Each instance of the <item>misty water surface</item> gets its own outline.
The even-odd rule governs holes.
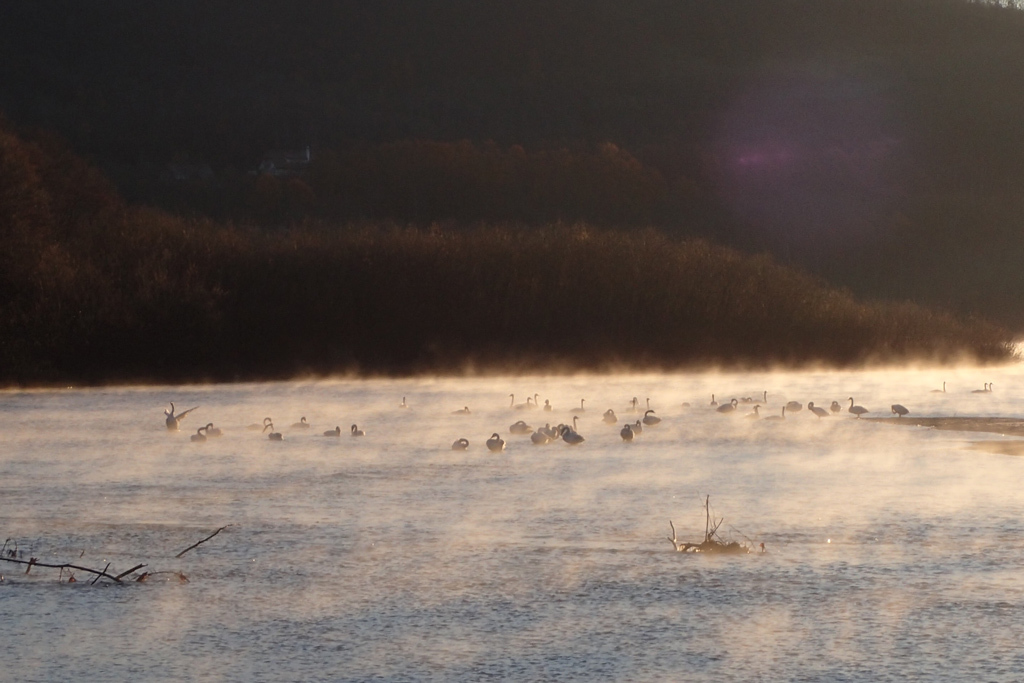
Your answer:
[[[819,420],[805,408],[784,421],[748,421],[749,404],[722,416],[708,403],[769,393],[761,416],[778,414],[786,401],[859,403],[881,417],[898,401],[917,415],[1024,416],[1024,372],[1013,368],[832,373],[638,375],[382,381],[318,381],[265,384],[10,392],[0,394],[0,532],[27,557],[121,571],[144,562],[148,571],[183,571],[188,584],[166,573],[140,584],[58,583],[58,571],[0,563],[4,675],[19,680],[770,680],[1014,680],[1024,669],[1023,459],[969,449],[971,442],[1010,437],[860,422],[845,412]],[[727,538],[769,549],[766,555],[717,557],[676,554],[668,538],[672,519],[682,540],[702,540],[706,494]],[[519,418],[537,426],[570,421],[576,415],[584,444],[537,447],[508,429]],[[664,420],[627,444],[618,437],[634,396]],[[172,400],[179,411],[198,405],[175,433],[166,431],[163,411]],[[247,427],[269,416],[285,438],[278,443]],[[223,437],[193,444],[189,435],[210,421],[225,431]],[[554,411],[512,409],[510,393],[518,404],[537,393]],[[177,560],[175,554],[226,524],[232,526]],[[493,431],[509,443],[500,456],[483,447]],[[450,450],[460,436],[472,442],[466,453]],[[600,419],[609,407],[619,415],[615,426]],[[367,431],[363,438],[348,435],[352,423]],[[320,435],[339,425],[340,439]],[[992,381],[993,393],[971,393]],[[305,416],[311,428],[292,427]]]

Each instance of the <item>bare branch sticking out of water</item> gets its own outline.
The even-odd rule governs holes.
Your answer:
[[[107,569],[109,569],[111,563],[108,562],[103,571],[96,576],[90,585],[94,585],[98,581],[100,577],[106,574]],[[115,578],[115,581],[121,582],[119,580]]]
[[[109,563],[102,571],[78,565],[68,563],[56,564],[51,564],[39,562],[36,558],[31,558],[27,561],[8,557],[0,557],[0,561],[28,565],[26,574],[34,567],[57,568],[63,570],[65,569],[82,571],[96,575],[92,583],[95,583],[99,578],[104,577],[119,583],[124,576],[146,565],[140,564],[128,571],[117,576],[106,573],[109,568]]]
[[[704,503],[706,514],[706,524],[704,541],[700,543],[691,543],[679,542],[673,522],[669,520],[673,535],[669,539],[677,552],[715,553],[728,554],[744,554],[749,553],[750,549],[736,542],[725,542],[714,538],[718,530],[724,521],[724,517],[714,522],[710,513],[709,496],[707,496]]]
[[[191,550],[195,548],[201,544],[211,539],[228,527],[233,526],[229,524],[221,527],[207,537],[199,541],[185,549],[176,555],[175,558],[179,558]]]

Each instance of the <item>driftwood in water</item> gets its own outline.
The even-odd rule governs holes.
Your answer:
[[[29,574],[34,567],[56,568],[61,570],[59,581],[63,578],[65,569],[68,573],[67,583],[77,583],[73,570],[84,572],[95,575],[89,585],[95,585],[100,578],[105,578],[116,583],[123,583],[122,579],[148,565],[140,563],[125,571],[115,574],[108,573],[110,562],[101,570],[71,563],[59,563],[55,564],[41,562],[35,557],[31,557],[27,560],[19,558],[16,544],[12,550],[7,550],[8,539],[0,553],[0,561],[26,566],[25,575]],[[157,571],[155,572],[144,572],[135,578],[135,582],[145,582],[154,576],[163,575],[172,575],[178,578],[180,582],[187,583],[188,579],[181,571]],[[191,550],[214,537],[230,525],[219,528],[211,534],[177,554],[174,558],[179,558]],[[4,578],[0,574],[0,582]]]
[[[39,562],[37,558],[32,557],[28,561],[20,559],[8,557],[0,557],[0,560],[11,563],[27,565],[26,574],[30,572],[33,567],[54,568],[81,571],[97,575],[92,583],[94,583],[100,578],[104,577],[118,583],[127,575],[147,565],[140,564],[125,572],[115,575],[108,574],[109,564],[102,571],[87,567],[69,563],[53,564]]]
[[[706,526],[704,540],[699,543],[679,542],[673,522],[669,519],[672,535],[669,539],[677,552],[685,552],[719,554],[746,554],[750,552],[749,548],[736,542],[725,542],[716,538],[717,532],[725,518],[714,521],[710,517],[709,496],[705,499],[706,519]]]

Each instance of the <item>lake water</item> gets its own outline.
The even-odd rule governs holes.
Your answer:
[[[60,571],[0,562],[4,680],[410,681],[547,680],[1019,680],[1024,673],[1024,459],[969,449],[971,442],[1009,437],[880,424],[840,414],[819,420],[806,409],[774,422],[718,414],[708,402],[769,394],[763,415],[778,414],[785,401],[859,403],[881,417],[898,401],[917,415],[1024,417],[1024,370],[1014,367],[831,373],[700,374],[323,381],[0,393],[0,534],[26,558],[120,572],[144,562],[154,574],[148,582],[113,583],[76,571],[77,583],[60,582]],[[716,556],[676,553],[668,539],[672,519],[681,541],[703,539],[707,495],[725,538],[767,547],[767,554]],[[575,414],[584,444],[537,446],[508,432],[513,421],[569,423]],[[618,437],[633,396],[663,419],[628,444]],[[168,433],[162,412],[172,400],[178,410],[200,406]],[[268,415],[285,438],[278,443],[247,427]],[[511,409],[512,393],[517,404],[536,393],[555,407],[552,411]],[[209,421],[223,429],[223,437],[193,444],[189,436]],[[489,453],[483,443],[495,431],[509,443],[504,454]],[[223,532],[177,559],[175,554],[226,525]],[[450,450],[460,436],[472,442],[465,453]],[[620,416],[615,426],[600,420],[609,407]],[[338,425],[341,438],[320,436]],[[292,428],[305,415],[312,428]],[[350,437],[353,422],[367,434]],[[973,394],[990,381],[993,393]]]

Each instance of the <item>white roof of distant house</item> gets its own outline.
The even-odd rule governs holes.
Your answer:
[[[311,150],[308,145],[302,150],[277,150],[266,152],[257,170],[257,174],[266,174],[278,176],[285,176],[298,175],[305,171],[312,159]]]

